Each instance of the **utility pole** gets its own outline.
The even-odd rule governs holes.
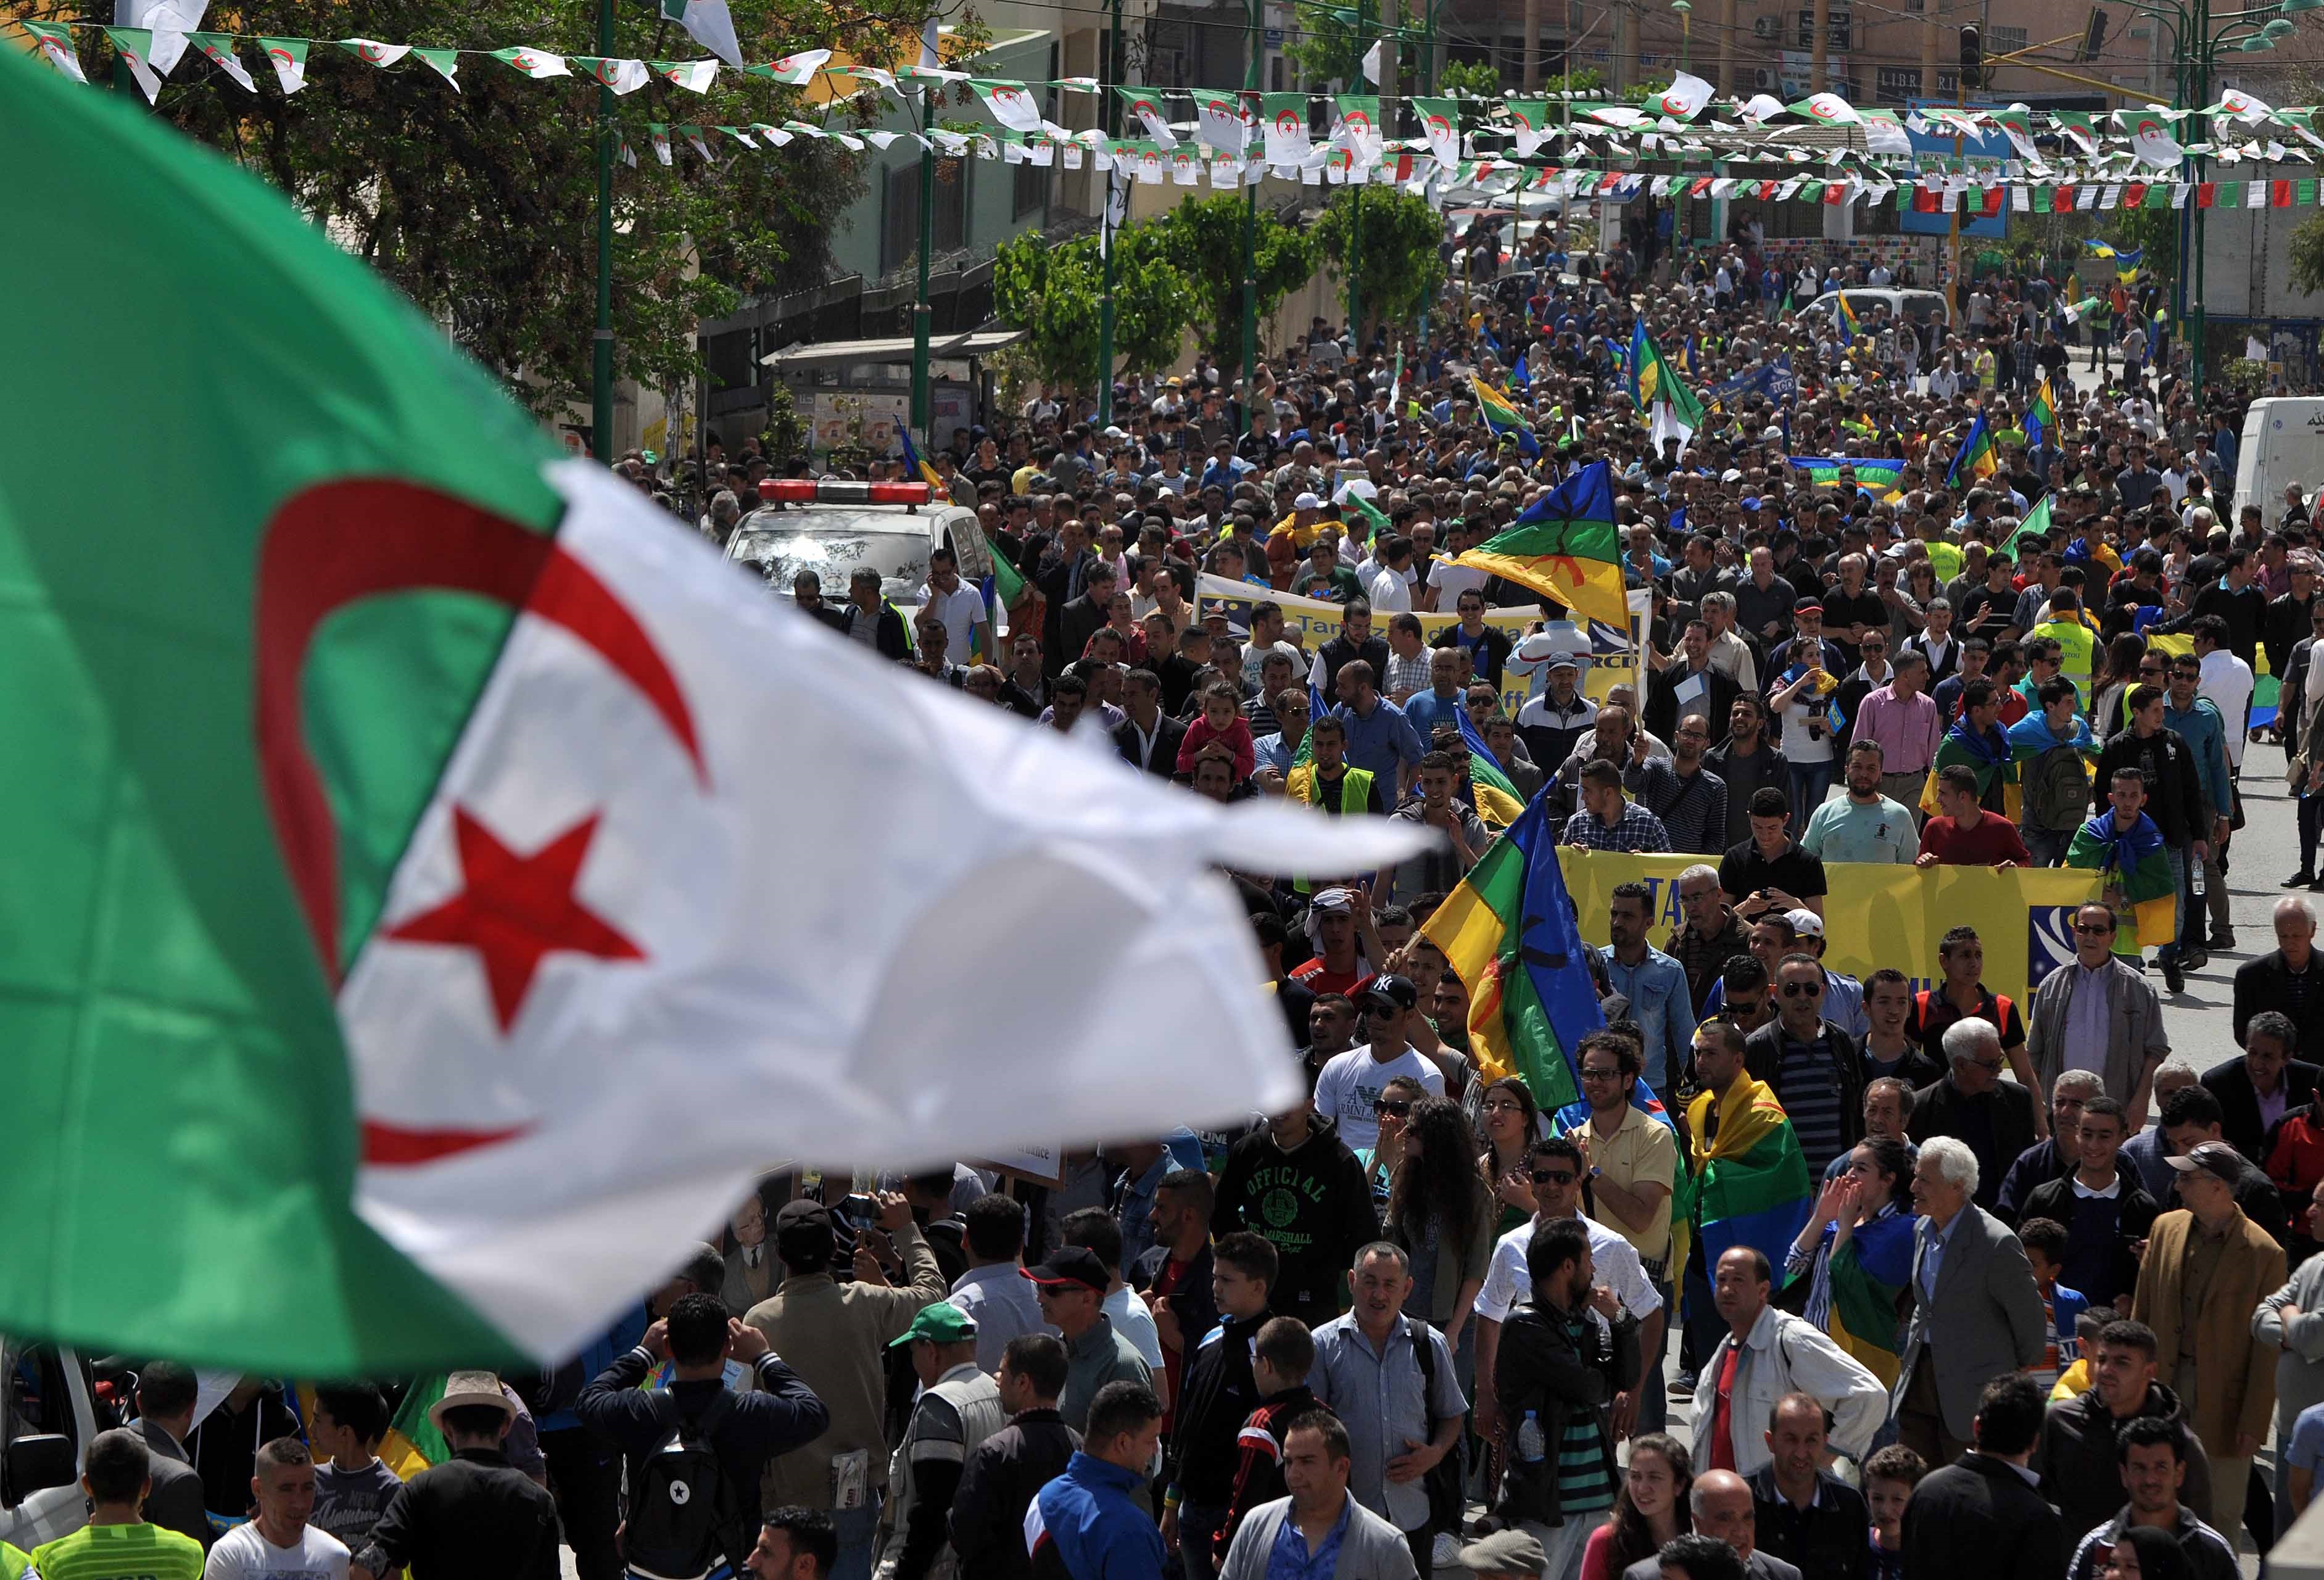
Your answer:
[[[1120,173],[1117,162],[1110,157],[1101,215],[1101,240],[1103,252],[1102,291],[1100,308],[1100,337],[1098,420],[1101,428],[1111,424],[1112,418],[1114,315],[1114,238],[1111,234],[1115,184]],[[1120,110],[1117,88],[1120,83],[1123,63],[1121,0],[1111,0],[1111,31],[1107,42],[1102,88],[1109,143],[1120,142]]]
[[[1243,303],[1241,346],[1241,398],[1236,404],[1237,444],[1247,430],[1255,390],[1258,327],[1258,287],[1255,270],[1258,180],[1252,179],[1264,151],[1259,93],[1261,85],[1262,0],[1246,0],[1247,63],[1242,106],[1247,120],[1242,176],[1246,200],[1243,238]]]
[[[910,418],[911,428],[932,440],[931,340],[932,305],[929,300],[935,174],[933,88],[923,82],[920,92],[922,148],[919,161],[918,273],[913,320],[914,342]]]
[[[591,449],[595,460],[610,465],[613,445],[613,198],[616,99],[612,88],[601,82],[598,88],[597,154],[596,317],[593,342]],[[614,54],[614,0],[598,0],[598,55],[608,59]]]

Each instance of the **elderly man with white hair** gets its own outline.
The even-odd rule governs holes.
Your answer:
[[[1980,1183],[1978,1158],[1962,1140],[1944,1134],[1923,1141],[1911,1187],[1918,1222],[1912,1273],[1916,1300],[1893,1399],[1900,1441],[1932,1465],[1950,1464],[1970,1446],[1978,1394],[1994,1377],[2038,1364],[2045,1354],[2045,1308],[2031,1267],[2015,1235],[1972,1201]],[[1973,1020],[1958,1023],[1952,1032],[1981,1025],[1997,1059],[1998,1038],[1991,1025]]]
[[[2036,1096],[2027,1087],[2002,1077],[2006,1063],[1998,1031],[1991,1021],[1970,1015],[1947,1028],[1941,1041],[1948,1069],[1943,1078],[1917,1091],[1908,1131],[1912,1140],[1922,1144],[1940,1136],[1956,1138],[1969,1147],[1978,1166],[1972,1194],[1979,1207],[1997,1210],[2006,1170],[2037,1139]]]

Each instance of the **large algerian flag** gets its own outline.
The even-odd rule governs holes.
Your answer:
[[[270,189],[132,107],[0,51],[0,136],[17,162],[0,285],[41,307],[0,326],[0,375],[32,421],[0,432],[0,698],[12,748],[0,802],[11,836],[0,901],[0,1038],[8,1049],[9,1159],[0,1182],[12,1272],[0,1281],[0,1330],[272,1375],[412,1374],[525,1351],[565,1354],[650,1285],[778,1159],[910,1168],[1028,1140],[1086,1141],[1281,1108],[1302,1090],[1239,902],[1213,868],[1362,871],[1422,847],[1388,821],[1222,808],[835,641],[600,468],[570,459],[408,304]],[[141,482],[169,508],[124,513],[92,552],[81,467],[57,464],[55,435],[103,432],[131,378],[174,412],[141,446]],[[1214,1010],[1199,1039],[1177,1032],[1190,997]],[[124,301],[200,304],[124,316]]]

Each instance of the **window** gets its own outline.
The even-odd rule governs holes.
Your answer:
[[[1051,189],[1056,165],[1038,166],[1028,161],[1012,168],[1012,219],[1021,220],[1029,215],[1045,212],[1050,201]]]
[[[1850,11],[1845,6],[1831,5],[1827,13],[1828,51],[1847,52],[1852,49],[1852,18]],[[1797,14],[1796,49],[1812,51],[1813,46],[1814,14],[1813,9],[1803,9]]]
[[[2029,31],[2024,26],[1995,26],[1986,29],[1984,53],[1988,56],[2011,53],[2025,50],[2029,43]]]
[[[918,228],[920,165],[917,159],[890,169],[886,175],[881,231],[881,273],[888,275],[915,262],[919,240]],[[967,198],[973,161],[939,158],[936,162],[933,199],[934,217],[933,247],[937,254],[965,246]]]

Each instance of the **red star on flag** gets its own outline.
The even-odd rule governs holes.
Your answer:
[[[557,950],[610,959],[642,960],[643,952],[577,900],[573,890],[599,819],[593,814],[528,856],[515,854],[465,808],[454,807],[456,848],[466,887],[449,900],[389,929],[384,937],[402,941],[471,947],[482,960],[503,1034],[511,1030],[543,957]]]

